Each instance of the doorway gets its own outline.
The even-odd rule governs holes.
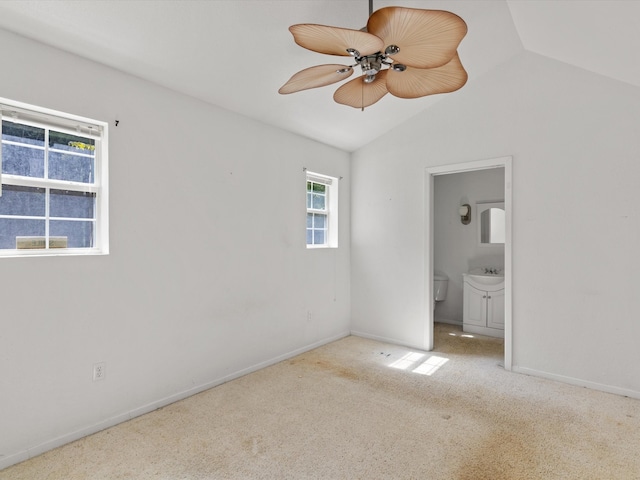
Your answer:
[[[512,369],[512,327],[512,261],[511,257],[512,247],[512,156],[483,160],[426,168],[425,189],[425,196],[426,228],[425,237],[427,241],[425,247],[425,303],[427,314],[425,329],[425,347],[429,350],[433,350],[434,330],[433,289],[434,267],[434,181],[436,176],[500,168],[504,168],[504,201],[505,223],[504,264],[505,297],[504,302],[504,367],[507,371]]]

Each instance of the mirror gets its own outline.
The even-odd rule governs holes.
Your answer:
[[[505,217],[504,202],[498,202],[494,203],[477,203],[478,233],[479,243],[482,245],[505,244]]]

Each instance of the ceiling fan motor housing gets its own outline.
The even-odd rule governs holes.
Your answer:
[[[361,67],[363,74],[368,76],[372,75],[374,76],[381,70],[384,57],[380,52],[376,53],[376,54],[363,57],[356,58],[356,60]]]

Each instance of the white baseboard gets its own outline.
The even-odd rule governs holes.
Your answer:
[[[144,405],[58,437],[22,451],[0,457],[0,470],[24,461],[56,448],[145,414],[230,381],[288,359],[350,335],[350,332],[346,331],[339,334],[318,341],[222,377]]]
[[[464,322],[460,321],[443,318],[435,318],[434,321],[436,323],[441,323],[454,325],[462,327]]]
[[[352,330],[351,335],[387,343],[425,351],[424,345],[413,344],[408,342],[388,337],[379,336],[357,331]]]
[[[551,373],[523,367],[513,366],[511,371],[518,373],[543,378],[581,387],[587,388],[604,392],[637,399],[640,399],[640,391],[632,390],[598,383],[561,375]]]

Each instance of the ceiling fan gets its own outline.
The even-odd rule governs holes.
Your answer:
[[[312,51],[324,54],[352,57],[355,61],[353,65],[326,64],[307,68],[293,75],[279,90],[279,94],[287,94],[337,83],[353,75],[354,67],[361,66],[362,75],[340,86],[335,92],[333,98],[338,103],[361,109],[373,105],[388,93],[401,98],[416,98],[434,94],[454,92],[466,83],[468,77],[456,50],[467,31],[467,24],[458,16],[448,11],[406,8],[402,7],[384,7],[372,13],[372,0],[369,0],[369,18],[365,28],[357,30],[313,24],[296,24],[289,28],[297,44]]]

